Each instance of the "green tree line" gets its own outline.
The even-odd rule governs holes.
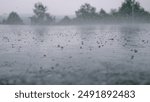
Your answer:
[[[97,12],[96,8],[91,5],[87,3],[84,4],[80,6],[80,8],[76,11],[75,12],[76,17],[72,19],[67,16],[66,16],[58,22],[56,23],[55,17],[48,13],[47,12],[47,7],[45,6],[41,3],[40,2],[36,3],[35,3],[33,11],[33,16],[31,17],[29,17],[31,22],[31,24],[36,25],[42,25],[59,24],[66,24],[91,23],[99,23],[124,22],[145,22],[150,22],[150,13],[147,11],[142,7],[141,7],[140,3],[134,0],[125,0],[118,9],[111,9],[110,13],[108,13],[102,8]],[[23,21],[19,15],[15,12],[11,12],[8,17],[7,19],[3,20],[2,24],[24,24]]]

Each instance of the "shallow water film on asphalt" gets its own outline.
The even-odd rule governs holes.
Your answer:
[[[0,84],[50,84],[48,85],[55,84],[91,84],[91,85],[96,84],[100,85],[103,84],[140,84],[150,84],[150,24],[128,24],[107,24],[105,25],[82,25],[66,26],[62,25],[50,26],[40,26],[14,25],[10,26],[6,25],[1,25],[0,28]]]

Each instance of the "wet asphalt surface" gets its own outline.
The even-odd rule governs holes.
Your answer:
[[[0,84],[12,84],[28,84],[32,85],[37,84],[44,85],[46,84],[51,85],[55,84],[60,85],[69,85],[76,84],[80,85],[85,84],[96,85],[94,84],[100,85],[104,84],[105,85],[111,84],[115,85],[138,84],[150,84],[150,24],[143,24],[135,25],[98,25],[84,26],[86,25],[78,26],[7,26],[1,25],[0,28]]]

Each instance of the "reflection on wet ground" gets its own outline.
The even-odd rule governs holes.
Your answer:
[[[150,24],[142,24],[140,25],[107,25],[75,26],[0,26],[0,84],[150,84],[149,78],[150,76]]]

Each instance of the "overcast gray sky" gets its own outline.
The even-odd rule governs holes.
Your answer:
[[[79,8],[81,4],[88,3],[92,4],[91,5],[96,7],[98,11],[100,8],[104,8],[107,12],[109,12],[111,8],[118,8],[124,0],[0,0],[0,15],[5,14],[7,14],[11,12],[11,11],[15,11],[21,14],[32,14],[32,11],[34,4],[35,3],[40,1],[41,2],[48,7],[48,12],[54,15],[73,15],[75,10],[76,11]],[[139,1],[144,8],[149,11],[150,11],[150,0],[137,0],[135,1]]]

